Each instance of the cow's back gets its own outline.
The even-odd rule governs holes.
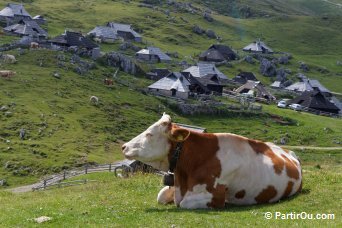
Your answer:
[[[219,148],[217,156],[221,164],[221,176],[216,180],[216,184],[224,184],[227,188],[226,200],[228,203],[244,205],[250,204],[274,202],[280,199],[293,195],[301,189],[301,184],[302,180],[300,163],[294,152],[285,150],[271,143],[265,143],[232,134],[216,134],[219,142]]]

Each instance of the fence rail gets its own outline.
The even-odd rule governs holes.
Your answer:
[[[115,172],[117,168],[119,168],[123,166],[128,166],[124,163],[122,162],[118,162],[116,163],[101,165],[92,166],[86,165],[82,168],[77,170],[65,171],[59,174],[52,175],[52,176],[45,178],[34,187],[31,189],[34,191],[42,189],[45,189],[49,187],[56,186],[56,185],[60,187],[69,185],[66,183],[71,183],[75,182],[76,183],[80,182],[80,181],[76,181],[62,182],[64,181],[73,177],[74,177],[90,173],[103,172]],[[89,180],[84,182],[86,183],[90,181]],[[83,179],[81,182],[83,183],[84,181]]]

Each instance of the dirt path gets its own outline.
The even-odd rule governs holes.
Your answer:
[[[315,150],[341,150],[342,152],[342,147],[322,147],[306,146],[281,146],[288,149],[300,149],[304,150],[302,149]]]
[[[33,191],[31,190],[35,187],[36,187],[42,183],[39,183],[41,182],[30,185],[22,186],[10,189],[5,190],[8,191],[9,191],[13,193],[21,193]]]

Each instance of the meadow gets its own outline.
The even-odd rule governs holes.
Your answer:
[[[127,179],[116,177],[111,173],[88,174],[74,179],[82,179],[95,180],[84,185],[46,190],[20,194],[16,194],[5,191],[0,191],[0,223],[5,227],[34,227],[38,225],[33,219],[42,216],[47,216],[53,219],[44,223],[45,227],[158,227],[220,227],[235,226],[242,227],[249,226],[260,227],[265,226],[288,227],[338,227],[342,224],[340,203],[342,182],[341,151],[313,151],[297,151],[303,163],[303,192],[289,199],[272,204],[245,206],[238,206],[228,205],[222,210],[184,210],[172,205],[158,205],[156,201],[157,194],[162,187],[161,177],[154,174],[146,174],[138,173]],[[285,219],[275,218],[276,213],[287,214],[285,213],[300,214],[304,212],[309,216],[319,214],[333,214],[335,219]],[[265,218],[265,212],[272,212],[273,218],[269,219]]]
[[[304,187],[302,194],[276,204],[243,207],[229,206],[224,210],[183,210],[171,205],[165,206],[157,205],[156,196],[161,186],[161,177],[151,174],[138,174],[128,179],[115,178],[111,173],[92,174],[81,177],[97,181],[81,186],[18,194],[7,192],[8,188],[36,182],[42,177],[90,164],[103,164],[122,160],[121,145],[144,130],[160,118],[163,112],[170,114],[175,122],[205,127],[208,132],[229,132],[260,140],[276,142],[285,137],[289,146],[340,147],[342,140],[342,120],[279,108],[274,105],[263,105],[262,112],[229,112],[224,115],[210,116],[203,115],[191,116],[182,115],[159,99],[141,91],[152,82],[141,75],[134,77],[120,71],[113,86],[103,86],[103,79],[114,75],[117,69],[105,65],[101,59],[94,63],[94,68],[84,75],[75,74],[76,64],[70,62],[72,55],[43,49],[30,51],[26,49],[21,53],[15,49],[4,53],[16,55],[18,62],[14,64],[1,63],[0,69],[17,71],[17,75],[10,80],[0,80],[0,107],[5,106],[11,114],[0,113],[0,179],[7,180],[7,186],[0,187],[0,225],[6,227],[36,227],[33,218],[45,215],[53,218],[45,226],[83,226],[130,227],[135,226],[158,227],[214,227],[246,225],[258,226],[273,225],[286,227],[291,226],[337,226],[341,224],[341,150],[295,150],[303,161]],[[260,37],[277,52],[290,52],[293,57],[287,65],[280,66],[291,70],[291,80],[299,72],[299,61],[304,61],[311,69],[306,75],[311,78],[319,79],[324,86],[336,93],[342,93],[342,67],[336,63],[341,60],[342,46],[342,17],[332,9],[307,11],[300,0],[290,7],[288,16],[273,9],[276,15],[271,17],[242,19],[225,16],[216,12],[213,13],[214,22],[206,22],[201,15],[180,11],[171,11],[171,18],[164,15],[165,5],[159,11],[137,6],[139,1],[111,1],[107,0],[57,1],[34,0],[26,2],[25,7],[32,15],[43,14],[48,20],[48,31],[51,38],[62,33],[66,28],[87,33],[97,25],[104,25],[108,20],[131,24],[142,32],[145,42],[136,46],[156,45],[165,51],[178,52],[179,56],[169,67],[176,72],[183,69],[176,63],[183,60],[193,63],[199,53],[218,41],[192,33],[192,27],[196,24],[206,29],[212,29],[222,38],[221,42],[234,48],[244,58],[241,48]],[[279,212],[335,213],[336,218],[332,220],[266,220],[263,214],[268,211]],[[263,84],[269,84],[275,79],[261,76],[258,64],[250,64],[239,60],[219,68],[231,79],[241,70],[252,71]],[[100,44],[103,52],[119,51],[120,41],[113,44]],[[0,33],[0,45],[17,39]],[[64,55],[66,65],[62,68],[58,66],[57,55]],[[89,103],[89,97],[94,95],[100,98],[99,105]],[[26,130],[25,140],[20,140],[19,132],[22,127]],[[291,124],[285,125],[278,122],[277,118],[288,120]],[[146,70],[158,66],[166,67],[162,64],[144,66]],[[229,99],[218,97],[223,103],[231,103]],[[0,9],[8,2],[0,0]],[[60,79],[53,76],[56,71],[61,75]],[[130,56],[134,54],[131,50],[124,53]],[[327,12],[332,12],[326,17],[321,16]],[[206,8],[201,3],[195,6]],[[91,61],[82,57],[82,61]],[[321,72],[322,67],[328,71]]]

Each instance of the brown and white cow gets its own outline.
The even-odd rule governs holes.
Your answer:
[[[271,143],[266,143],[227,133],[198,133],[181,128],[172,123],[169,115],[164,114],[160,120],[152,125],[144,132],[122,146],[123,153],[127,159],[136,159],[163,171],[167,171],[177,143],[181,141],[183,145],[174,171],[175,177],[175,187],[166,186],[158,194],[158,202],[164,204],[173,202],[183,208],[222,208],[227,203],[245,205],[275,202],[293,195],[301,190],[302,176],[300,163],[294,152],[285,150]]]
[[[9,79],[16,74],[16,72],[8,70],[1,70],[0,72],[0,76],[4,78]]]

